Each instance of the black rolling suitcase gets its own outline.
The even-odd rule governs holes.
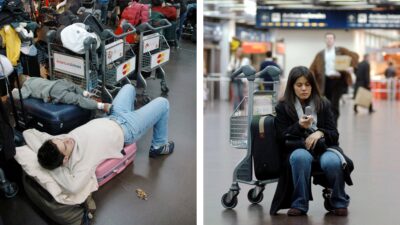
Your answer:
[[[62,104],[58,104],[46,103],[39,99],[32,98],[28,98],[23,100],[23,109],[22,111],[18,101],[15,101],[17,108],[17,113],[20,114],[26,113],[26,124],[21,121],[17,122],[22,122],[25,129],[30,128],[35,128],[41,131],[54,135],[60,134],[67,133],[73,129],[89,121],[92,117],[92,110],[84,109],[76,105]],[[22,116],[18,116],[18,118],[23,118]]]
[[[252,140],[252,147],[251,149],[253,157],[254,165],[254,169],[255,175],[258,180],[264,180],[275,179],[279,177],[281,166],[281,160],[280,153],[278,145],[276,138],[276,131],[274,121],[275,117],[272,115],[267,115],[265,116],[254,116],[251,124]]]

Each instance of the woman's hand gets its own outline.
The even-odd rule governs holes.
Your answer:
[[[312,124],[313,120],[313,116],[311,115],[307,115],[309,116],[304,116],[299,119],[299,122],[300,126],[306,129],[310,128]]]
[[[317,131],[313,133],[306,138],[305,143],[305,147],[309,150],[310,150],[314,149],[316,144],[321,137],[323,137],[323,133],[321,131]]]

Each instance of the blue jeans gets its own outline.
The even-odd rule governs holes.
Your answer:
[[[153,100],[144,106],[137,110],[134,110],[134,101],[136,97],[135,89],[132,85],[128,84],[123,86],[123,87],[112,102],[113,106],[109,118],[117,122],[122,127],[124,135],[124,145],[135,143],[150,127],[153,127],[153,132],[152,145],[154,148],[158,148],[168,143],[168,129],[169,107],[169,103],[167,99],[160,97]]]
[[[107,20],[108,6],[109,2],[105,3],[102,3],[98,2],[97,4],[97,8],[101,10],[101,20],[103,21],[100,21],[104,24],[106,24]]]
[[[307,212],[308,210],[309,193],[311,182],[311,168],[313,157],[307,149],[297,149],[291,153],[289,160],[291,167],[294,187],[293,198],[291,208],[295,208]],[[346,194],[344,189],[345,185],[344,181],[343,172],[340,159],[334,152],[326,151],[320,157],[320,165],[329,183],[329,188],[332,188],[331,205],[335,208],[347,208],[349,203],[350,197]]]

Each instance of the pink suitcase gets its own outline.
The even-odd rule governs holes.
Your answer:
[[[124,150],[125,154],[123,158],[117,159],[108,159],[101,163],[96,169],[96,175],[99,186],[99,187],[103,185],[107,182],[112,178],[123,171],[134,159],[136,155],[136,149],[137,151],[136,143],[132,144],[124,147]]]

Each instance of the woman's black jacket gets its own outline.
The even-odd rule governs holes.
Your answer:
[[[275,119],[275,124],[277,131],[277,138],[281,150],[283,163],[282,162],[283,167],[279,178],[277,188],[271,205],[270,214],[276,214],[281,209],[290,208],[292,200],[293,186],[291,170],[288,159],[290,155],[296,148],[287,148],[285,144],[285,136],[288,134],[301,137],[304,136],[305,129],[300,126],[298,122],[299,120],[294,105],[290,110],[288,103],[280,101],[276,107],[276,111],[277,115]],[[344,172],[345,181],[348,185],[352,185],[350,174],[353,169],[353,162],[345,155],[343,153],[342,149],[338,147],[339,132],[338,133],[332,112],[330,103],[325,97],[322,101],[322,105],[321,109],[317,114],[317,128],[324,133],[325,143],[327,147],[336,149],[342,153],[346,160],[347,166]],[[312,168],[314,180],[314,184],[319,184],[326,187],[328,185],[325,177],[323,173],[319,173],[318,177],[314,171],[321,171],[318,160],[318,156],[314,156],[315,159]],[[311,189],[309,190],[312,201]]]

